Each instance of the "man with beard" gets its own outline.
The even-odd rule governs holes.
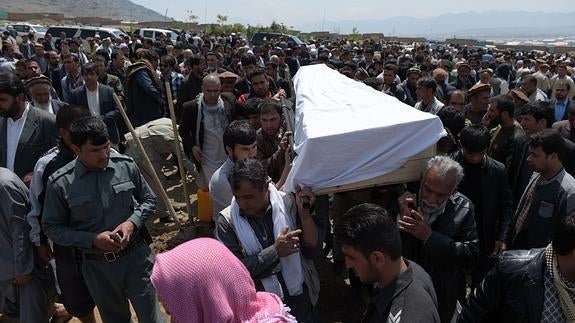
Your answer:
[[[63,98],[61,79],[66,75],[66,71],[60,62],[59,54],[54,51],[49,51],[45,54],[48,60],[48,66],[46,72],[43,74],[50,79],[53,87],[58,95],[59,98]]]
[[[56,115],[59,109],[66,105],[66,103],[52,98],[51,95],[52,84],[49,78],[43,76],[34,77],[26,81],[25,85],[32,101],[33,106],[40,109],[50,113]]]
[[[514,118],[514,103],[511,97],[506,95],[500,95],[491,99],[488,110],[484,118],[484,123],[489,126],[496,127],[493,133],[491,144],[488,151],[488,155],[494,159],[505,165],[507,169],[510,167],[511,161],[516,147],[516,143],[520,141],[526,135],[522,127]]]
[[[268,174],[274,182],[278,182],[282,174],[286,162],[285,157],[285,153],[289,145],[289,137],[293,134],[283,128],[284,118],[290,117],[283,114],[284,110],[279,101],[272,99],[267,99],[259,105],[260,113],[261,128],[257,130],[257,155],[258,159],[263,160],[267,168]]]
[[[506,231],[512,216],[512,202],[511,193],[504,165],[488,156],[486,153],[491,140],[491,136],[488,129],[481,125],[470,125],[462,130],[458,137],[462,148],[454,154],[453,159],[461,164],[464,171],[464,178],[458,188],[459,191],[470,199],[475,207],[475,219],[479,242],[479,250],[477,264],[472,270],[472,286],[476,286],[491,268],[495,257],[507,248],[505,241]]]
[[[281,88],[276,94],[271,87],[273,80],[267,76],[264,69],[256,69],[249,73],[247,79],[249,80],[251,87],[250,91],[241,95],[238,100],[241,103],[245,103],[249,98],[253,97],[257,97],[263,99],[274,97],[272,98],[286,97],[285,91]]]
[[[471,269],[474,264],[478,251],[478,238],[475,223],[474,208],[472,202],[456,190],[463,178],[463,168],[455,161],[445,156],[436,156],[429,160],[423,174],[418,195],[407,192],[399,197],[399,227],[402,232],[403,256],[414,261],[423,267],[431,276],[437,294],[439,314],[441,322],[449,322],[452,318],[455,311],[457,301],[461,302],[465,299],[466,291],[465,271]]]
[[[484,84],[475,84],[467,93],[470,103],[464,107],[465,118],[471,121],[472,124],[481,124],[483,118],[487,112],[490,100],[491,89],[490,85]]]
[[[35,164],[42,155],[57,143],[57,134],[54,115],[40,109],[34,108],[30,103],[26,101],[25,88],[21,81],[13,74],[0,75],[0,166],[11,170],[28,185],[30,181]]]
[[[193,56],[186,60],[185,64],[190,72],[184,79],[181,86],[181,89],[178,93],[177,99],[175,107],[175,112],[178,123],[181,123],[181,116],[183,112],[183,106],[185,103],[195,99],[197,95],[202,92],[202,84],[203,72],[205,68],[205,59],[201,56]]]
[[[374,295],[365,312],[361,321],[369,323],[382,322],[439,322],[439,316],[437,312],[437,299],[431,278],[418,264],[401,256],[402,250],[400,234],[394,218],[388,214],[386,210],[379,205],[365,203],[349,209],[335,225],[334,232],[336,241],[342,246],[346,264],[364,284],[378,285],[374,290]]]
[[[165,102],[162,95],[164,91],[164,86],[156,73],[158,62],[158,56],[156,52],[152,50],[143,50],[141,58],[136,62],[128,67],[126,79],[126,111],[133,126],[137,127],[151,121],[159,118],[163,116],[165,111]]]
[[[471,75],[471,66],[466,63],[461,63],[457,68],[457,79],[449,84],[459,90],[466,92],[470,90],[473,86],[476,83],[474,79]]]
[[[124,96],[122,82],[118,77],[111,74],[107,73],[106,65],[106,61],[103,56],[97,55],[94,60],[94,62],[98,76],[98,81],[100,84],[108,86],[114,89],[115,94],[119,97],[121,102],[125,101],[124,100]]]
[[[237,120],[232,122],[227,126],[223,136],[224,146],[228,157],[226,161],[212,176],[209,183],[209,189],[211,197],[214,218],[221,211],[230,205],[233,195],[228,178],[231,171],[236,162],[243,159],[256,157],[257,153],[256,131],[252,125],[246,120]]]
[[[411,68],[407,70],[407,75],[406,79],[399,85],[403,90],[405,94],[406,100],[405,98],[405,103],[411,106],[415,106],[418,100],[416,92],[417,86],[417,81],[422,75],[421,71],[417,68]]]
[[[569,119],[568,118],[568,112],[574,104],[573,100],[568,97],[568,95],[571,91],[571,85],[566,82],[557,83],[554,88],[555,97],[556,98],[550,101],[550,105],[554,110],[555,122]]]
[[[217,74],[209,74],[202,80],[202,93],[195,99],[184,104],[180,128],[178,130],[182,139],[185,153],[193,159],[199,174],[195,180],[199,188],[207,189],[211,178],[215,171],[226,161],[227,157],[226,151],[222,140],[225,129],[230,122],[234,120],[235,116],[234,106],[235,98],[231,93],[221,93],[221,84]]]

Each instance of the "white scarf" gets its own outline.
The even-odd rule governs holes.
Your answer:
[[[258,253],[263,249],[252,228],[247,220],[240,215],[240,209],[234,197],[231,203],[231,220],[241,245],[247,255],[254,255]],[[298,252],[285,257],[280,257],[281,273],[289,293],[292,296],[302,295],[304,279],[300,253]],[[273,184],[269,184],[269,197],[272,210],[274,238],[275,241],[285,227],[289,227],[290,232],[295,229],[295,224],[291,222],[284,205],[282,197]],[[280,283],[275,274],[261,279],[261,281],[266,291],[274,293],[283,299],[284,297]]]

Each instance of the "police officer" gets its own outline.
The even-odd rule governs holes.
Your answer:
[[[132,159],[110,150],[110,143],[105,124],[97,117],[78,118],[70,128],[71,147],[77,159],[60,169],[51,176],[47,185],[42,223],[46,235],[56,244],[81,248],[83,260],[81,267],[86,284],[100,312],[103,322],[131,322],[129,299],[137,315],[139,322],[163,322],[158,307],[155,290],[149,280],[153,264],[153,255],[143,237],[146,219],[154,212],[156,199]]]

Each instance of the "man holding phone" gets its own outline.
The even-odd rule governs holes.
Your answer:
[[[128,299],[133,306],[139,322],[162,322],[154,288],[149,279],[153,265],[154,257],[145,240],[145,222],[155,209],[156,198],[148,186],[133,160],[110,149],[110,142],[106,125],[99,117],[90,116],[78,119],[70,127],[71,148],[77,158],[50,176],[46,191],[42,224],[46,236],[59,245],[82,249],[82,260],[81,269],[86,285],[100,312],[103,322],[127,323],[132,321]]]
[[[439,315],[442,322],[449,322],[453,316],[456,308],[456,303],[465,299],[466,291],[465,270],[473,267],[478,250],[478,241],[474,215],[474,208],[472,202],[456,190],[463,177],[463,169],[457,162],[446,156],[436,156],[428,161],[421,182],[418,196],[408,192],[400,196],[398,201],[400,210],[398,222],[399,228],[402,232],[402,256],[412,260],[420,265],[430,274],[437,294]]]
[[[236,161],[229,177],[234,197],[230,206],[221,211],[217,216],[215,234],[218,240],[224,243],[246,266],[258,290],[272,292],[281,297],[299,322],[317,322],[315,305],[319,295],[319,278],[312,259],[318,253],[319,247],[317,229],[309,209],[304,208],[302,199],[309,198],[311,206],[315,201],[315,197],[309,188],[303,188],[294,195],[277,191],[274,185],[270,183],[263,162],[252,158]]]

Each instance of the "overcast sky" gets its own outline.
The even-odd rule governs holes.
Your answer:
[[[448,13],[457,13],[470,11],[513,10],[556,12],[566,9],[571,11],[573,7],[573,0],[555,0],[549,1],[531,0],[513,1],[491,0],[472,1],[450,0],[431,1],[427,0],[394,1],[384,0],[364,0],[360,1],[320,0],[249,0],[171,0],[167,1],[151,0],[131,0],[135,3],[139,4],[163,14],[168,10],[168,16],[180,20],[186,21],[188,17],[187,10],[191,10],[193,14],[199,17],[198,22],[215,22],[217,14],[228,15],[228,23],[244,23],[268,25],[274,20],[299,30],[303,25],[317,24],[316,31],[321,29],[324,16],[326,21],[370,19],[380,19],[400,16],[423,17],[430,17]]]

